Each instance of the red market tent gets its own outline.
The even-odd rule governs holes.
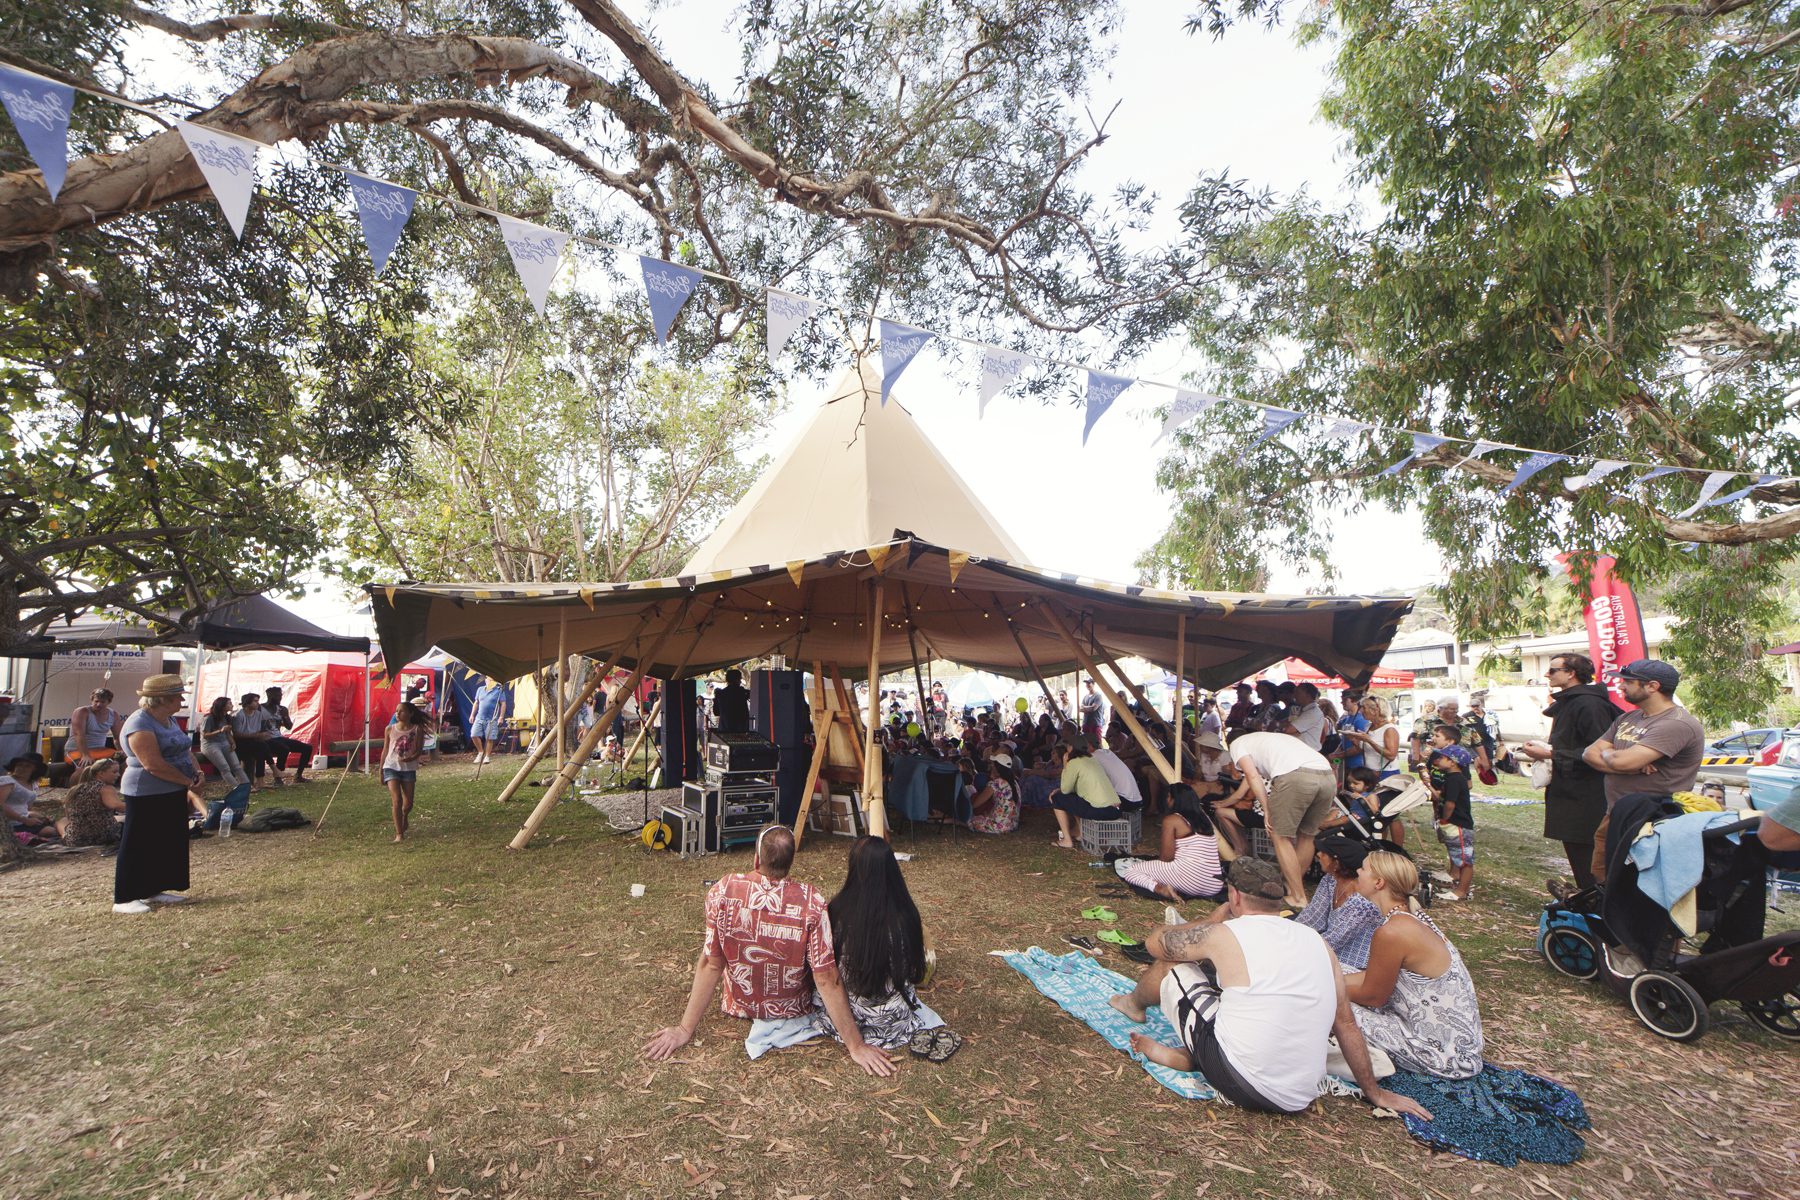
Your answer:
[[[1296,683],[1311,683],[1323,691],[1342,689],[1350,686],[1340,677],[1325,675],[1297,658],[1288,658],[1281,665],[1285,670],[1287,680]],[[1373,688],[1408,688],[1414,686],[1415,677],[1413,672],[1403,670],[1377,667],[1368,685]]]
[[[427,687],[421,701],[429,705],[435,700],[440,668],[427,663],[410,663],[391,681],[380,658],[369,664],[361,653],[318,651],[306,652],[254,651],[239,653],[201,666],[191,699],[193,709],[202,716],[214,698],[226,694],[234,703],[248,692],[264,693],[269,686],[280,687],[294,727],[289,735],[312,746],[317,754],[328,754],[333,743],[362,743],[365,727],[377,733],[385,727],[409,686],[420,681]],[[368,724],[364,719],[365,684],[369,701]]]

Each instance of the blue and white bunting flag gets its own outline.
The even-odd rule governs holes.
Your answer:
[[[772,360],[778,357],[798,328],[816,314],[822,306],[819,302],[807,297],[773,288],[767,288],[765,300],[768,356]]]
[[[1334,421],[1324,432],[1322,436],[1326,440],[1347,440],[1371,431],[1377,427],[1369,423],[1343,418]]]
[[[1467,455],[1455,465],[1459,466],[1463,463],[1481,459],[1487,454],[1497,449],[1507,448],[1505,444],[1481,440],[1477,440]]]
[[[1028,365],[1035,365],[1037,360],[1034,356],[994,345],[981,345],[981,373],[978,404],[978,419],[985,414],[985,408],[994,397],[1018,380]]]
[[[1777,481],[1781,476],[1770,474],[1763,474],[1756,477],[1753,483],[1711,501],[1708,507],[1718,507],[1746,499],[1756,489]]]
[[[1085,444],[1093,427],[1110,408],[1120,395],[1136,381],[1132,378],[1111,375],[1089,369],[1082,443]]]
[[[1224,401],[1223,397],[1177,387],[1176,397],[1171,406],[1156,440],[1161,441],[1183,425],[1197,417],[1212,407]]]
[[[1510,495],[1535,474],[1557,463],[1568,461],[1568,456],[1541,451],[1533,453],[1520,463],[1511,482],[1503,490],[1502,495]]]
[[[346,170],[345,175],[354,197],[367,247],[377,274],[382,272],[408,221],[415,205],[417,194],[414,190]]]
[[[678,314],[703,278],[702,273],[696,269],[646,256],[638,256],[648,302],[658,343],[664,344]]]
[[[1304,414],[1297,411],[1269,407],[1263,409],[1263,427],[1261,433],[1252,444],[1252,448],[1269,440],[1300,419]]]
[[[504,216],[496,218],[511,259],[532,304],[541,319],[544,315],[547,296],[559,266],[563,250],[569,238],[569,233]]]
[[[215,198],[236,236],[240,238],[255,185],[258,154],[262,147],[261,143],[216,129],[183,121],[177,126],[190,152],[198,164]]]
[[[1658,466],[1634,480],[1630,486],[1634,489],[1638,488],[1656,479],[1679,472],[1681,468],[1669,466]]]
[[[1398,473],[1420,456],[1429,452],[1448,442],[1449,438],[1436,435],[1414,433],[1412,437],[1412,452],[1379,473],[1378,478],[1391,476]]]
[[[1684,519],[1694,514],[1707,505],[1726,483],[1737,476],[1738,472],[1726,471],[1715,471],[1709,473],[1703,483],[1696,502],[1676,515],[1678,519]]]
[[[1572,492],[1581,490],[1626,467],[1628,463],[1615,460],[1599,460],[1582,476],[1564,476],[1564,487]]]
[[[924,346],[937,335],[931,331],[909,326],[884,319],[879,319],[880,344],[883,372],[881,387],[881,403],[885,405],[894,382]]]
[[[56,198],[65,180],[67,168],[67,137],[75,92],[70,86],[0,64],[0,98],[31,158],[41,171],[46,188],[52,200]]]

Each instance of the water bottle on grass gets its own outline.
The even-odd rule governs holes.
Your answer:
[[[219,821],[219,837],[224,838],[230,837],[235,815],[235,810],[228,806],[221,810]]]

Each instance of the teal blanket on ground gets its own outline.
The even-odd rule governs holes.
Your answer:
[[[1449,1080],[1402,1071],[1380,1081],[1383,1087],[1416,1100],[1434,1115],[1429,1123],[1410,1116],[1404,1117],[1409,1133],[1427,1145],[1473,1159],[1511,1167],[1522,1161],[1568,1165],[1581,1157],[1586,1143],[1576,1130],[1589,1129],[1589,1119],[1579,1098],[1570,1090],[1550,1080],[1519,1070],[1488,1065],[1468,1080]]]
[[[1216,1092],[1199,1072],[1179,1072],[1148,1061],[1130,1049],[1129,1038],[1133,1032],[1143,1032],[1168,1045],[1180,1045],[1177,1033],[1158,1007],[1149,1008],[1145,1024],[1135,1025],[1108,1003],[1111,996],[1133,990],[1134,981],[1104,967],[1078,950],[1058,957],[1036,946],[1024,952],[1010,952],[1002,956],[1006,963],[1028,979],[1043,994],[1096,1031],[1107,1043],[1129,1055],[1163,1086],[1187,1099],[1217,1100]]]

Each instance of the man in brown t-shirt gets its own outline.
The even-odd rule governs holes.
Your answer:
[[[1582,757],[1589,766],[1603,773],[1608,812],[1621,797],[1632,794],[1668,795],[1693,789],[1702,757],[1704,731],[1699,721],[1672,699],[1680,678],[1677,669],[1665,661],[1640,659],[1619,670],[1622,692],[1638,709],[1621,715],[1604,736],[1589,746]],[[1596,832],[1595,875],[1604,880],[1607,817]]]

